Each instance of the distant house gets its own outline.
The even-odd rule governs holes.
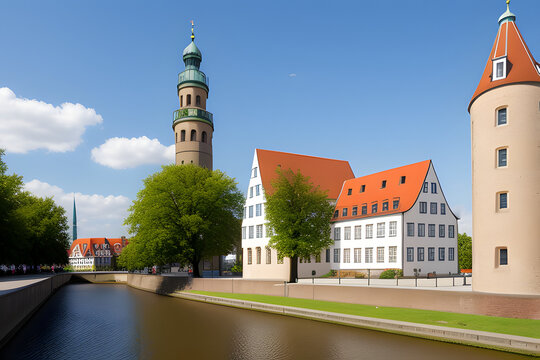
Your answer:
[[[128,240],[124,237],[119,238],[86,238],[76,239],[72,244],[69,251],[69,264],[76,270],[97,270],[105,268],[110,268],[116,266],[116,259],[121,253],[124,247],[128,244]]]
[[[345,181],[338,199],[333,217],[332,234],[334,241],[332,248],[332,270],[353,270],[377,274],[388,268],[401,269],[406,277],[418,273],[425,275],[429,273],[445,274],[458,272],[457,237],[457,218],[448,205],[431,161],[420,162]]]

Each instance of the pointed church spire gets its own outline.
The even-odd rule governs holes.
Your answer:
[[[75,197],[74,195],[73,202],[73,226],[72,231],[73,229],[72,237],[72,241],[75,241],[77,238],[77,225],[76,212],[76,208]]]

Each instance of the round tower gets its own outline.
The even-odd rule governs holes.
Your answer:
[[[177,89],[179,98],[180,108],[173,113],[173,129],[175,133],[176,165],[193,164],[213,170],[212,144],[213,132],[213,114],[205,110],[209,89],[209,82],[207,76],[199,70],[203,55],[194,43],[195,38],[192,24],[191,43],[183,50],[183,59],[185,66],[185,70],[179,74]]]
[[[516,16],[511,13],[507,2],[507,10],[499,19],[499,30],[483,75],[470,103],[472,155],[473,263],[473,291],[518,294],[540,294],[540,65],[534,59],[516,25]]]

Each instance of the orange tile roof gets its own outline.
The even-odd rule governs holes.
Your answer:
[[[349,180],[347,180],[344,184],[335,209],[339,211],[339,217],[332,220],[340,220],[363,218],[405,212],[413,206],[421,190],[432,160],[427,160],[416,163]],[[375,203],[379,204],[376,215],[371,213],[371,205]],[[361,208],[363,204],[367,205],[367,215],[361,215]],[[352,206],[358,206],[358,214],[353,217],[352,212]],[[399,205],[397,209],[393,210],[393,200],[399,200]],[[388,201],[388,211],[382,211],[383,202]],[[348,216],[343,218],[343,208],[348,208]],[[405,182],[400,184],[401,176],[405,176]],[[382,181],[386,179],[386,187],[382,188]],[[365,187],[365,192],[360,192],[363,184]],[[351,195],[347,194],[351,188]]]
[[[83,257],[88,256],[95,256],[94,249],[94,245],[101,245],[105,244],[105,242],[109,243],[111,249],[115,254],[120,254],[123,248],[122,245],[122,238],[81,238],[73,241],[69,251],[70,256],[74,248],[78,245]],[[127,245],[129,241],[125,238],[125,244]],[[83,244],[87,244],[86,249],[85,250]],[[115,246],[117,243],[121,247]]]
[[[328,198],[333,200],[337,198],[344,181],[348,179],[354,178],[354,174],[348,162],[347,161],[323,158],[282,152],[258,149],[256,150],[259,166],[259,170],[262,181],[263,187],[267,193],[271,194],[273,190],[272,185],[273,180],[277,178],[276,170],[279,166],[283,169],[290,169],[295,172],[299,171],[311,181],[315,186],[319,186],[321,190],[328,192]]]
[[[535,60],[514,21],[505,21],[499,26],[499,30],[479,84],[469,104],[469,112],[472,104],[480,95],[494,88],[505,85],[517,83],[536,82],[540,83],[540,74],[537,68],[540,64]],[[492,60],[503,56],[507,56],[508,63],[507,76],[503,79],[492,81],[493,64]]]

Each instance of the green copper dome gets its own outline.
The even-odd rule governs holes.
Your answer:
[[[198,58],[200,60],[202,60],[202,55],[200,51],[195,44],[193,40],[184,50],[183,53],[183,59],[185,62],[186,58],[189,58],[195,57]]]
[[[515,14],[514,14],[510,11],[509,6],[510,0],[508,0],[506,1],[507,5],[507,9],[506,12],[501,15],[498,21],[500,26],[503,22],[507,21],[510,21],[515,22],[516,18]]]

